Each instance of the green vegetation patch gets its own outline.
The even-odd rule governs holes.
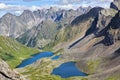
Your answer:
[[[105,79],[106,80],[120,80],[120,73],[119,73],[116,75],[110,76]]]
[[[66,80],[62,78],[60,78],[62,77],[51,75],[40,75],[36,76],[31,76],[30,80]]]
[[[21,61],[29,57],[34,54],[39,52],[39,50],[34,48],[30,48],[23,45],[19,43],[15,40],[7,37],[0,36],[0,58],[1,58],[9,64],[11,68],[14,68],[21,63]]]
[[[96,72],[97,69],[100,63],[100,60],[89,60],[86,65],[87,65],[87,69],[89,73],[90,74]]]

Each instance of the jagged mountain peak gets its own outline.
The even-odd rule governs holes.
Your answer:
[[[57,11],[61,9],[57,7],[56,7],[50,7],[50,9],[48,10]]]
[[[25,12],[33,12],[31,10],[27,9],[25,10],[23,11]]]
[[[33,13],[32,11],[27,9],[28,10],[24,10],[22,14],[20,16],[28,14],[26,15],[30,14],[34,14]]]
[[[13,14],[9,13],[7,13],[3,16],[13,16]]]
[[[115,0],[111,3],[110,8],[112,8],[118,10],[120,10],[120,0]]]
[[[33,16],[33,12],[29,10],[24,10],[22,14],[21,13],[20,17],[29,17]]]
[[[7,13],[2,17],[1,18],[9,19],[10,18],[17,17],[11,13]]]
[[[24,10],[24,12],[20,15],[20,19],[26,23],[27,23],[27,24],[29,27],[30,28],[35,24],[37,24],[35,22],[36,18],[32,11],[28,10]]]
[[[104,9],[100,11],[100,15],[101,14],[105,16],[115,16],[115,15],[117,12],[117,10],[113,9]]]
[[[92,7],[91,6],[85,7],[83,8],[81,5],[78,9],[77,7],[77,11],[81,11],[85,12],[87,9],[89,11]]]

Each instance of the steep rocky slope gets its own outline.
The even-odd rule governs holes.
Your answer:
[[[24,79],[18,72],[11,70],[7,64],[7,63],[0,59],[0,80],[24,80]]]
[[[35,16],[33,12],[29,10],[24,10],[24,11],[19,17],[19,19],[23,21],[23,22],[27,24],[27,28],[31,29],[31,27],[32,27],[36,24],[37,24],[38,21],[37,21]]]
[[[58,31],[59,30],[57,26],[59,25],[57,24],[52,20],[44,20],[46,21],[42,21],[39,25],[34,27],[23,34],[18,37],[17,40],[23,44],[28,45],[26,46],[35,47],[42,48],[50,42],[54,40],[54,37],[55,35]]]
[[[16,16],[9,13],[8,13],[1,18],[0,19],[0,34],[5,36],[16,37],[21,34],[25,31],[27,30],[27,25],[21,20]],[[17,27],[16,28],[16,26],[17,26]]]

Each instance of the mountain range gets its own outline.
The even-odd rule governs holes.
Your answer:
[[[26,53],[32,52],[36,53],[40,50],[45,51],[51,51],[55,53],[56,54],[61,53],[60,61],[59,62],[53,61],[53,62],[48,59],[39,60],[33,64],[28,66],[28,67],[22,69],[18,69],[16,70],[26,76],[29,75],[33,76],[35,80],[39,78],[43,80],[45,79],[45,77],[49,80],[56,80],[54,79],[63,80],[119,80],[120,78],[120,8],[119,3],[120,5],[120,0],[115,0],[110,4],[110,8],[106,9],[105,9],[101,7],[93,7],[95,8],[87,7],[84,8],[80,7],[75,10],[69,9],[71,10],[64,10],[52,7],[49,9],[45,9],[39,10],[32,12],[28,10],[25,10],[20,16],[16,16],[10,13],[5,14],[4,16],[0,18],[0,29],[1,39],[2,45],[0,45],[0,54],[1,52],[0,58],[4,60],[0,60],[1,64],[0,65],[4,63],[6,65],[4,66],[9,66],[3,61],[5,61],[13,68],[23,60],[22,57],[26,54],[25,58],[30,56],[30,53],[29,55],[25,53],[21,54],[22,55],[18,57],[19,51],[29,51]],[[50,73],[51,69],[59,63],[67,62],[68,61],[72,61],[76,62],[76,66],[82,71],[88,74],[88,76],[86,77],[81,78],[76,76],[76,77],[65,79],[61,78],[57,76],[51,76]],[[9,76],[7,72],[2,71],[2,67],[0,67],[0,76],[2,76],[2,80],[6,77],[11,80],[15,77],[9,77]],[[20,80],[20,75],[23,79],[22,75],[17,74],[19,79],[17,80]],[[12,61],[15,62],[14,66],[13,67]],[[40,76],[35,77],[37,76],[39,71]],[[4,40],[6,40],[7,44],[5,44]],[[13,70],[9,73],[13,72],[15,74],[16,74]],[[10,48],[11,50],[7,49],[5,48]],[[20,48],[17,51],[16,48]],[[6,59],[10,59],[10,61],[8,60]],[[48,71],[44,70],[47,69]],[[32,72],[35,71],[36,73]],[[15,46],[18,45],[18,47]],[[7,46],[10,45],[12,46]],[[27,48],[30,47],[32,48]]]

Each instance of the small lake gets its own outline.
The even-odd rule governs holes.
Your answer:
[[[87,74],[82,72],[76,67],[75,62],[67,62],[65,63],[64,63],[57,68],[55,68],[51,74],[58,75],[62,77],[62,78],[66,78],[76,76],[87,76]]]
[[[39,59],[47,57],[50,57],[54,55],[52,52],[42,52],[34,55],[30,58],[23,60],[21,64],[17,66],[17,68],[21,68],[31,64]]]

